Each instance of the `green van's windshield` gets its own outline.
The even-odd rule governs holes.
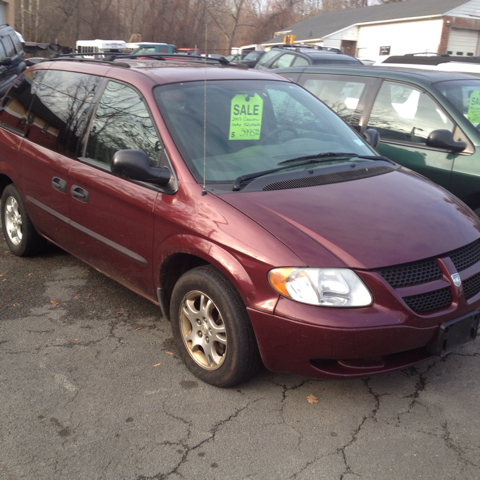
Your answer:
[[[434,84],[435,88],[455,106],[458,111],[476,127],[480,126],[480,80],[470,79],[472,80],[463,80],[458,80],[439,82]]]
[[[158,86],[154,92],[157,103],[174,141],[188,166],[198,182],[203,182],[204,167],[206,182],[231,182],[243,175],[249,175],[284,166],[286,161],[302,157],[327,153],[349,152],[350,157],[332,156],[331,163],[350,161],[352,154],[368,156],[376,153],[366,142],[320,101],[297,85],[279,81],[249,80],[225,80],[205,82],[193,82]],[[203,110],[206,100],[206,116]],[[296,168],[294,161],[291,168]]]

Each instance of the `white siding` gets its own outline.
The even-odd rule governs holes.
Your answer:
[[[470,56],[477,55],[477,47],[479,39],[479,32],[475,30],[471,30],[463,29],[452,28],[449,38],[448,47],[447,49],[449,54],[456,55]]]
[[[341,40],[334,40],[330,38],[326,38],[323,43],[322,46],[327,47],[337,48],[340,49],[341,47]]]
[[[358,58],[379,61],[383,61],[388,55],[380,56],[380,47],[390,47],[390,55],[402,55],[410,53],[431,52],[437,52],[439,46],[443,23],[442,19],[435,20],[415,21],[381,24],[364,26],[360,26],[359,36],[357,46]]]
[[[359,31],[360,30],[358,26],[352,26],[333,33],[330,35],[324,38],[325,43],[329,40],[336,40],[340,41],[343,40],[354,41],[358,41]]]
[[[7,23],[6,18],[6,5],[5,3],[0,1],[0,24],[2,24]]]
[[[474,17],[480,18],[480,0],[472,0],[460,6],[445,13],[446,16],[455,16],[459,17],[476,18]]]

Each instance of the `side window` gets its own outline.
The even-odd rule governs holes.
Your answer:
[[[5,58],[7,56],[6,51],[3,45],[0,40],[0,58]]]
[[[137,54],[144,53],[155,53],[155,47],[143,47],[138,50],[140,51],[137,51]]]
[[[35,95],[27,118],[27,133],[28,139],[40,145],[56,151],[61,154],[74,159],[79,156],[78,148],[80,139],[84,133],[89,109],[102,79],[92,75],[52,70],[47,70],[44,75],[42,81],[35,85],[34,91]]]
[[[100,162],[109,166],[113,156],[118,150],[129,149],[143,150],[148,156],[151,166],[158,166],[161,161],[161,155],[164,151],[153,122],[140,94],[132,88],[124,84],[110,81],[107,85],[96,111],[90,130],[86,151],[86,157]]]
[[[8,57],[11,57],[15,55],[15,49],[12,41],[8,35],[6,35],[1,38],[1,42],[2,42],[6,51]]]
[[[273,69],[278,68],[289,67],[296,56],[290,53],[286,54],[282,55],[277,59],[273,62],[270,68]]]
[[[271,49],[271,50],[261,57],[262,58],[258,61],[258,65],[262,66],[267,65],[280,53],[278,49]]]
[[[293,63],[294,66],[305,66],[309,65],[309,61],[303,57],[299,56],[297,56]]]
[[[453,130],[453,124],[441,108],[424,92],[414,87],[409,85],[386,81],[380,89],[373,106],[368,126],[379,131],[381,138],[421,144],[425,144],[428,136],[433,130],[442,129]]]
[[[21,42],[17,34],[13,32],[11,36],[10,37],[14,45],[17,52],[18,53],[20,53],[23,49],[22,43]]]
[[[354,78],[338,76],[336,77],[331,76],[327,77],[324,76],[306,75],[303,81],[303,86],[325,103],[341,117],[350,124],[356,126],[359,122],[362,113],[361,108],[360,99],[366,92],[368,79]]]
[[[45,72],[41,70],[29,70],[15,81],[12,87],[2,101],[2,105],[0,109],[0,125],[8,128],[16,133],[26,135],[27,128],[30,128],[28,120],[30,118],[28,114],[33,102],[35,91]]]

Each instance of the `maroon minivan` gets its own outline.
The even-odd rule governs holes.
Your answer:
[[[251,379],[262,363],[272,371],[285,371],[316,378],[359,377],[403,368],[437,355],[444,355],[476,338],[480,303],[480,222],[462,202],[425,179],[381,156],[317,98],[288,80],[272,74],[195,61],[154,60],[84,61],[61,59],[37,64],[18,79],[3,101],[0,113],[0,178],[2,225],[8,248],[18,256],[37,254],[49,240],[156,304],[171,322],[178,350],[188,369],[205,382],[224,388]]]

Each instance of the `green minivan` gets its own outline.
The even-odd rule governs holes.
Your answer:
[[[376,66],[347,66],[325,67],[312,66],[277,69],[275,72],[301,85],[323,101],[362,135],[369,129],[376,129],[381,136],[376,148],[383,155],[425,176],[453,193],[480,215],[480,77],[462,73]]]

